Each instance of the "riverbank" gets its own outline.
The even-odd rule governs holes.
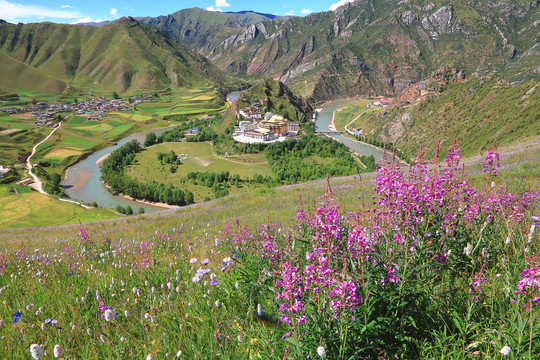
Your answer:
[[[119,193],[114,195],[133,202],[141,204],[146,205],[163,208],[166,209],[177,209],[181,208],[180,206],[165,204],[167,203],[153,202],[148,201],[144,200],[136,199],[130,196],[126,195],[122,193]],[[110,185],[109,187],[104,181],[101,181],[101,182],[105,188],[110,189]]]

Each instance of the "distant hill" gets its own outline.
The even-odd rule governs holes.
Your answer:
[[[540,26],[540,7],[538,1],[498,0],[481,0],[473,2],[461,0],[449,2],[417,0],[403,1],[363,0],[349,3],[333,11],[317,13],[304,17],[268,20],[246,25],[240,29],[234,28],[237,23],[232,18],[227,26],[212,27],[208,25],[210,20],[200,17],[188,29],[201,28],[201,32],[186,31],[185,22],[168,20],[165,31],[188,46],[195,48],[228,73],[256,78],[271,76],[284,82],[294,90],[313,100],[341,97],[356,94],[395,94],[442,66],[451,65],[471,73],[477,71],[482,75],[495,72],[511,81],[522,81],[540,75],[540,43],[538,33]],[[192,39],[193,34],[201,34],[201,39]]]
[[[156,26],[172,37],[179,41],[187,47],[191,49],[195,49],[199,51],[209,44],[213,44],[218,43],[226,38],[239,32],[245,26],[264,21],[285,18],[279,16],[268,14],[259,13],[252,11],[230,12],[221,12],[209,11],[199,8],[190,8],[181,10],[165,16],[153,17],[140,17],[136,19],[145,24]]]
[[[0,24],[0,81],[5,88],[23,88],[58,94],[71,86],[85,88],[102,88],[123,93],[140,89],[149,90],[163,89],[171,87],[213,86],[222,84],[225,79],[224,74],[203,57],[193,53],[158,29],[142,24],[129,16],[102,27],[67,25],[49,23],[21,24]]]

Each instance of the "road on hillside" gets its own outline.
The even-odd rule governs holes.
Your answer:
[[[31,161],[31,157],[34,155],[37,150],[37,147],[49,139],[61,126],[62,122],[72,115],[71,113],[70,115],[66,116],[67,117],[62,120],[61,120],[57,127],[54,128],[49,135],[40,142],[33,147],[31,155],[27,158],[27,166],[29,174],[34,180],[34,182],[36,186],[36,190],[42,194],[47,195],[49,194],[43,190],[43,186],[41,181],[38,176],[33,173],[32,170],[33,166]]]

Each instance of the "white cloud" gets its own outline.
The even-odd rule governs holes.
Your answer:
[[[331,5],[329,9],[329,11],[334,11],[338,8],[348,3],[351,3],[355,1],[356,0],[340,0],[340,1],[336,3]]]
[[[73,22],[72,23],[72,24],[89,23],[93,22],[98,23],[106,20],[104,19],[95,19],[91,17],[85,17],[87,18],[82,18],[77,20]]]
[[[61,5],[61,7],[62,9],[67,8],[72,8],[72,6],[70,5]]]
[[[294,14],[294,10],[289,10],[291,11],[287,11],[285,14],[285,16],[293,16]]]
[[[222,12],[222,10],[213,6],[208,7],[206,9],[207,11]]]
[[[215,6],[218,8],[221,7],[229,7],[231,6],[228,2],[227,4],[227,0],[216,0]]]
[[[78,12],[70,10],[58,10],[46,8],[46,7],[30,5],[24,5],[10,2],[6,0],[0,0],[0,15],[2,19],[10,21],[18,21],[22,18],[42,17],[49,18],[76,18],[80,16]]]
[[[301,14],[305,15],[309,14],[313,12],[313,10],[307,9],[302,9],[301,12]]]
[[[111,15],[116,16],[118,14],[118,10],[115,8],[111,8],[110,13]]]

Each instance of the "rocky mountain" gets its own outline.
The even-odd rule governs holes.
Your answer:
[[[259,13],[252,11],[230,12],[221,12],[209,11],[199,8],[190,8],[181,10],[165,16],[135,18],[141,22],[158,27],[170,36],[176,39],[189,48],[199,50],[211,44],[216,44],[231,36],[240,32],[243,27],[264,21],[280,19],[284,17],[268,14]]]
[[[23,88],[58,94],[70,87],[106,89],[123,93],[141,89],[148,90],[164,89],[170,87],[213,86],[222,84],[225,79],[224,74],[203,57],[193,53],[158,29],[141,23],[128,16],[103,27],[78,26],[47,23],[21,24],[0,24],[0,82],[4,88]]]
[[[179,41],[195,48],[228,73],[256,78],[271,76],[284,82],[296,91],[312,100],[319,100],[357,94],[395,94],[444,65],[454,66],[470,73],[475,72],[482,74],[497,72],[511,80],[525,80],[540,74],[540,1],[500,0],[460,0],[456,1],[414,0],[405,1],[389,0],[358,0],[332,11],[317,13],[304,17],[268,20],[249,24],[237,29],[238,23],[231,19],[212,29],[203,25],[204,19],[176,21],[169,17],[167,25],[157,24]],[[199,34],[196,26],[206,29]],[[186,21],[193,21],[187,28]]]

